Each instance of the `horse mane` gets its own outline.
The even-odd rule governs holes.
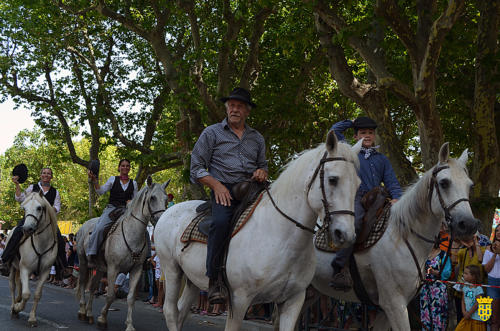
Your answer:
[[[31,192],[31,193],[27,195],[27,196],[21,205],[21,207],[25,207],[24,206],[27,202],[33,200],[34,198],[38,202],[44,207],[49,218],[52,230],[55,236],[57,236],[57,227],[58,229],[57,220],[57,215],[55,210],[46,199],[36,192]]]
[[[145,194],[147,190],[147,185],[144,185],[139,191],[136,196],[134,196],[130,203],[126,205],[126,210],[124,214],[120,217],[120,219],[124,219],[127,217],[131,216],[131,215],[133,208],[145,198]]]
[[[280,174],[271,187],[277,189],[277,193],[284,192],[289,192],[296,189],[296,183],[298,179],[308,175],[308,172],[312,176],[311,170],[319,164],[319,162],[326,150],[325,143],[323,143],[312,149],[305,150],[291,157],[294,158],[283,166]],[[359,168],[359,160],[356,154],[351,150],[351,146],[347,143],[339,142],[335,150],[335,156],[339,157],[343,157],[354,164],[357,171]]]
[[[391,217],[398,222],[397,225],[397,231],[402,239],[407,238],[415,221],[430,213],[429,202],[429,188],[433,170],[440,164],[433,167],[424,173],[422,177],[418,179],[414,184],[407,188],[400,199],[391,209]],[[449,158],[448,163],[450,168],[457,165],[457,160]]]

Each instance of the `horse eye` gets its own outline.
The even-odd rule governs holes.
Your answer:
[[[446,189],[449,188],[450,184],[450,181],[447,179],[442,179],[439,183],[439,184],[442,189]]]
[[[41,211],[42,209],[41,205],[40,207],[39,205],[37,208],[37,211]]]
[[[328,178],[330,186],[331,185],[332,185],[336,186],[338,183],[339,177],[337,176],[332,176]]]

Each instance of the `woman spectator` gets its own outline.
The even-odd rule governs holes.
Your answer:
[[[488,275],[488,285],[500,286],[500,224],[495,229],[493,242],[492,243],[485,252],[483,260],[483,266]],[[492,306],[492,312],[490,320],[490,331],[498,331],[500,327],[500,289],[488,287],[487,290],[487,295],[493,299]]]
[[[445,283],[436,282],[436,280],[448,280],[451,274],[451,261],[449,257],[446,257],[446,252],[436,246],[430,254],[426,263],[427,275],[426,279],[429,281],[424,284],[421,291],[420,298],[421,322],[424,330],[446,330],[448,319],[448,304],[447,289]]]

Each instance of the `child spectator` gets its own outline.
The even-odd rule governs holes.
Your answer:
[[[495,228],[493,243],[485,252],[483,260],[483,266],[488,275],[488,285],[500,286],[500,225]],[[494,300],[493,301],[491,306],[492,310],[492,314],[490,320],[490,331],[498,331],[500,327],[500,288],[488,288],[487,290],[487,295]]]
[[[462,310],[463,318],[457,326],[456,331],[486,331],[486,323],[480,320],[477,312],[478,306],[477,300],[484,292],[481,286],[472,284],[478,284],[481,276],[479,267],[475,265],[470,265],[464,268],[463,277],[465,281],[472,285],[464,285],[462,289],[463,294],[462,299]]]

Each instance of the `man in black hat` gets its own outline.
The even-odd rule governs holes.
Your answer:
[[[21,191],[20,182],[19,183],[20,178],[24,178],[23,183],[28,174],[13,172],[12,181],[15,185],[15,200],[21,203],[25,200],[27,193],[42,191],[49,204],[55,209],[56,213],[59,213],[61,206],[61,199],[58,190],[51,186],[51,181],[53,177],[53,173],[51,168],[46,167],[41,170],[39,182],[29,185],[24,192]],[[3,275],[8,274],[10,267],[10,263],[17,253],[18,246],[23,236],[22,226],[24,225],[24,217],[13,230],[13,232],[3,252],[1,258],[0,271]],[[57,232],[58,240],[58,251],[57,266],[60,272],[67,266],[67,262],[65,248],[65,243],[58,227]]]
[[[358,155],[360,166],[358,174],[361,180],[361,184],[357,191],[355,198],[355,230],[357,235],[360,233],[362,222],[366,212],[361,203],[362,197],[371,190],[383,183],[385,188],[390,194],[392,198],[391,203],[395,203],[402,195],[402,191],[393,169],[387,157],[377,151],[378,146],[375,146],[375,140],[377,124],[372,118],[362,116],[353,121],[349,120],[344,120],[333,125],[331,129],[335,132],[339,141],[345,140],[343,132],[350,128],[354,128],[354,136],[355,140],[363,139],[362,147]],[[349,259],[352,254],[354,245],[337,252],[335,257],[331,264],[334,271],[331,286],[339,290],[350,290],[352,283],[347,268],[344,268]]]
[[[222,303],[226,301],[227,291],[220,280],[220,271],[223,255],[224,243],[229,234],[229,222],[239,202],[235,199],[233,189],[236,184],[251,179],[263,183],[267,178],[268,170],[265,155],[265,142],[263,136],[257,131],[246,124],[246,120],[252,108],[257,107],[251,100],[250,93],[243,88],[235,88],[229,96],[220,100],[225,103],[227,116],[222,122],[207,127],[201,134],[192,151],[190,175],[193,182],[208,186],[211,190],[213,223],[210,228],[207,247],[206,274],[209,278],[209,302],[214,303]]]

